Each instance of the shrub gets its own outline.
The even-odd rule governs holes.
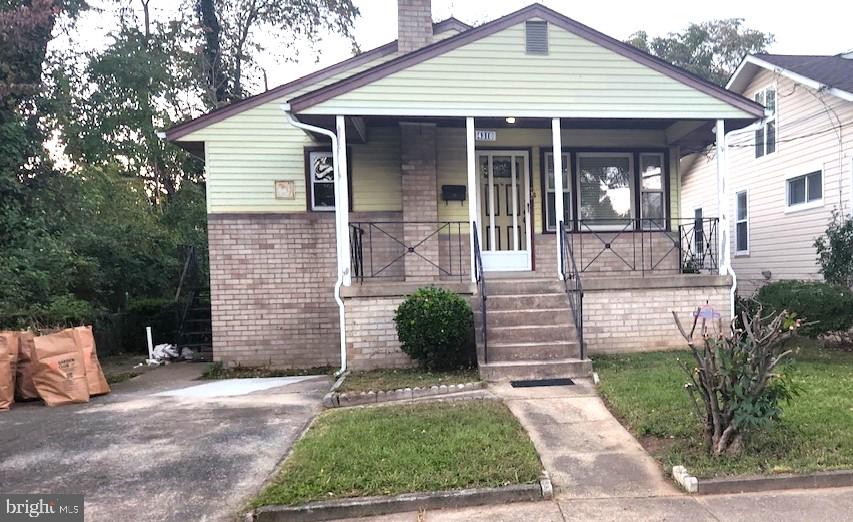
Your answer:
[[[722,325],[718,323],[711,329],[704,319],[694,316],[692,329],[688,332],[673,311],[677,327],[687,342],[693,358],[679,362],[688,379],[685,389],[689,394],[694,413],[702,424],[706,451],[713,456],[739,453],[742,449],[744,435],[756,430],[767,428],[782,415],[780,403],[792,399],[798,391],[781,370],[780,363],[792,352],[786,347],[786,340],[795,333],[798,322],[786,312],[765,317],[759,305],[754,315],[742,314],[743,329],[733,329],[730,336],[722,335]]]
[[[428,370],[445,370],[471,366],[474,361],[473,314],[469,303],[457,294],[441,288],[428,287],[420,289],[403,301],[395,312],[394,319],[402,350]]]
[[[849,287],[853,284],[853,216],[844,217],[839,211],[833,211],[832,218],[824,236],[818,237],[814,244],[816,248],[821,271],[827,282],[837,285]]]
[[[821,282],[791,281],[781,281],[766,285],[756,293],[755,298],[768,312],[779,313],[784,310],[792,313],[804,323],[800,330],[801,334],[814,337],[827,332],[848,330],[853,324],[853,295],[848,289],[837,287]]]

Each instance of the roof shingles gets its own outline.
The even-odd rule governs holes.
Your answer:
[[[756,58],[801,75],[828,86],[849,92],[853,92],[853,59],[838,56],[806,55],[755,54]]]

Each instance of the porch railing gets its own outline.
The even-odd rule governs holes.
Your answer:
[[[484,363],[488,363],[487,319],[487,299],[486,282],[482,262],[478,229],[476,222],[473,224],[474,262],[475,279],[478,286],[478,291],[481,303],[481,307],[480,311],[481,315],[481,333],[483,344]]]
[[[578,269],[573,250],[571,246],[571,242],[567,237],[567,231],[564,223],[560,220],[559,227],[560,232],[558,240],[561,242],[560,255],[561,255],[560,264],[561,275],[563,280],[566,293],[570,304],[579,343],[579,355],[581,360],[585,359],[585,349],[583,331],[583,301],[584,293],[580,273]]]
[[[353,279],[363,283],[365,279],[386,278],[403,278],[406,274],[406,261],[410,259],[425,269],[444,279],[463,279],[470,275],[466,269],[469,262],[467,258],[469,226],[469,221],[370,221],[370,222],[350,222],[350,249],[351,271]]]
[[[667,221],[657,219],[595,220],[579,220],[565,224],[567,241],[574,254],[580,272],[630,272],[642,275],[660,273],[699,273],[716,271],[718,264],[717,248],[718,218],[675,218]]]

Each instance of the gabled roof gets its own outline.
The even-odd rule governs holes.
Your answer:
[[[842,55],[789,55],[763,54],[746,56],[729,81],[728,88],[740,92],[747,88],[755,74],[762,69],[774,71],[794,81],[808,86],[817,90],[823,90],[848,101],[853,101],[853,57]]]
[[[757,117],[765,115],[763,107],[751,100],[721,87],[687,71],[595,30],[540,4],[532,4],[513,13],[370,68],[345,79],[299,96],[289,101],[292,109],[297,112],[373,82],[386,76],[485,37],[532,18],[542,19],[576,35],[659,72],[675,80]]]
[[[381,46],[359,54],[348,59],[311,73],[295,80],[264,92],[235,102],[183,123],[176,125],[165,131],[166,140],[173,141],[214,123],[221,121],[233,115],[263,104],[272,101],[338,74],[365,64],[377,59],[391,55],[398,51],[398,44],[395,40]],[[433,34],[437,35],[450,30],[461,32],[469,30],[471,26],[453,17],[433,24]]]

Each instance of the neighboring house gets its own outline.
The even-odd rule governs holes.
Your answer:
[[[788,279],[821,279],[813,241],[825,231],[834,209],[849,214],[853,205],[851,187],[853,178],[853,54],[833,56],[802,56],[759,54],[746,57],[732,77],[727,88],[766,105],[767,115],[758,128],[744,129],[729,136],[725,158],[728,172],[727,201],[731,227],[732,266],[737,275],[739,292],[747,295],[766,282]],[[715,154],[698,153],[682,159],[682,217],[718,215]]]
[[[394,310],[406,295],[424,284],[442,285],[470,298],[475,309],[481,373],[487,378],[588,375],[591,368],[587,353],[683,346],[670,312],[688,315],[707,302],[727,319],[731,305],[725,257],[716,262],[713,213],[700,223],[702,241],[695,245],[694,220],[681,221],[679,151],[696,150],[713,142],[713,128],[732,130],[751,125],[764,114],[764,107],[537,4],[474,28],[452,19],[432,24],[429,0],[399,0],[399,40],[168,130],[165,138],[206,157],[214,358],[228,364],[308,367],[343,364],[356,369],[412,364],[400,350],[393,322]]]

